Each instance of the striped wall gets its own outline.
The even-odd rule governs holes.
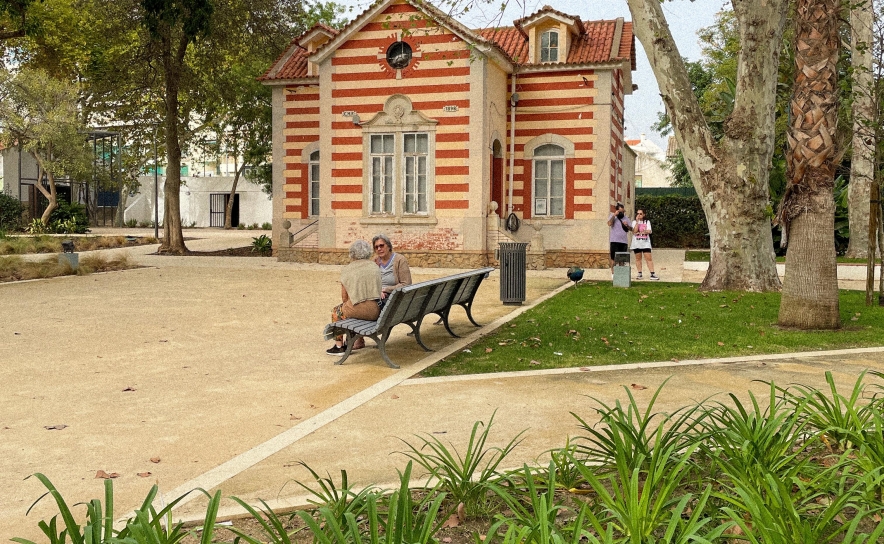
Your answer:
[[[284,169],[283,200],[284,204],[283,217],[287,219],[299,219],[309,217],[309,194],[307,164],[302,160],[304,149],[312,143],[318,142],[320,125],[319,112],[319,87],[314,85],[288,86],[284,93],[285,119],[283,131]]]
[[[532,161],[521,158],[525,151],[525,143],[536,137],[551,133],[561,136],[573,142],[575,149],[575,157],[566,160],[565,219],[588,219],[593,216],[598,168],[594,159],[598,128],[596,99],[599,94],[596,88],[597,77],[593,70],[579,70],[540,73],[517,74],[516,91],[519,96],[516,113],[514,181],[515,211],[527,219],[531,218],[532,172]]]

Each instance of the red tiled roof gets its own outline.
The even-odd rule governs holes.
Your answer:
[[[500,27],[477,31],[483,38],[495,44],[506,53],[507,57],[520,64],[527,62],[528,58],[528,40],[519,28],[511,27]]]
[[[322,23],[317,23],[300,35],[292,40],[289,45],[280,55],[262,76],[257,79],[260,81],[293,79],[307,77],[307,61],[308,53],[306,49],[298,45],[298,42],[305,36],[318,28],[324,30],[334,36],[338,34],[338,30]],[[282,66],[279,65],[287,56],[288,58]],[[279,70],[273,73],[278,66]]]
[[[574,38],[565,64],[591,64],[630,59],[632,70],[636,69],[635,46],[632,23],[624,21],[618,51],[615,57],[611,57],[617,25],[617,20],[583,22],[577,17],[568,15],[546,6],[531,17],[543,12],[550,12],[574,19],[583,26],[584,32]],[[336,36],[340,31],[318,24],[292,41],[289,47],[259,80],[287,80],[307,77],[308,55],[306,49],[300,47],[297,43],[300,38],[319,26]],[[528,60],[528,38],[518,26],[487,29],[472,31],[502,50],[516,64],[526,64]],[[517,20],[516,24],[528,18]]]
[[[611,57],[617,24],[616,19],[607,21],[592,21],[583,23],[585,32],[581,35],[574,38],[566,62],[568,64],[585,64],[609,62],[609,61],[631,59],[633,70],[635,66],[634,41],[632,30],[632,23],[624,22],[617,57]],[[523,64],[527,62],[528,48],[528,41],[524,34],[517,28],[511,27],[504,27],[495,29],[487,29],[480,32],[483,38],[495,43],[517,62]]]

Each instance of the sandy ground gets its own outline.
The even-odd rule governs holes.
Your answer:
[[[323,474],[346,469],[357,484],[392,482],[405,463],[402,440],[424,432],[462,446],[475,420],[486,420],[497,410],[493,445],[501,445],[526,428],[525,439],[507,464],[513,467],[536,458],[580,432],[570,411],[590,418],[594,397],[608,402],[625,396],[623,387],[635,383],[649,388],[634,393],[644,402],[665,379],[670,378],[660,409],[666,410],[722,393],[764,389],[757,380],[822,385],[825,370],[834,369],[839,384],[848,386],[864,368],[884,369],[884,352],[871,350],[864,353],[784,357],[681,366],[670,363],[649,368],[581,372],[520,374],[514,377],[490,375],[467,379],[408,379],[448,351],[462,349],[470,339],[452,340],[442,328],[426,324],[422,330],[426,343],[439,351],[427,355],[400,326],[387,351],[403,370],[388,369],[374,348],[354,354],[343,367],[333,365],[320,334],[337,299],[339,267],[280,263],[272,259],[208,257],[160,257],[148,255],[156,246],[124,250],[147,268],[122,272],[0,285],[0,541],[14,536],[38,539],[37,522],[55,513],[46,499],[26,517],[25,512],[44,491],[30,473],[46,473],[71,504],[103,496],[103,481],[95,478],[98,471],[120,474],[114,481],[119,518],[139,504],[152,485],[158,484],[166,500],[198,485],[249,499],[264,498],[279,506],[303,504],[303,493],[290,480],[307,478],[301,460]],[[482,324],[501,323],[522,309],[500,305],[496,273],[481,288],[473,314]],[[188,233],[192,250],[209,250],[247,245],[261,232],[205,230]],[[528,273],[528,304],[565,285],[564,270]],[[682,252],[657,250],[657,272],[669,282],[694,279],[681,269]],[[482,335],[457,308],[451,320],[456,333]],[[200,517],[204,501],[198,497],[178,510],[183,518]],[[415,281],[450,274],[451,270],[415,269]],[[608,270],[586,271],[589,280],[611,280]]]

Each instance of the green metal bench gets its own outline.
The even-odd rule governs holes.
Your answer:
[[[324,330],[324,336],[327,340],[339,335],[347,335],[347,348],[341,359],[334,364],[342,364],[350,356],[354,342],[360,337],[368,337],[375,341],[385,362],[392,368],[400,368],[391,361],[386,352],[386,342],[395,326],[404,324],[410,327],[418,344],[426,351],[433,351],[423,343],[420,334],[420,327],[423,320],[427,315],[434,314],[439,316],[447,332],[454,337],[459,337],[449,327],[449,317],[452,307],[457,306],[463,307],[470,322],[476,326],[480,326],[472,316],[472,304],[481,283],[495,268],[489,267],[398,288],[387,296],[387,301],[377,320],[373,321],[351,318],[328,324]]]

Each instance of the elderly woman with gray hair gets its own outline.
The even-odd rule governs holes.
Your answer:
[[[382,296],[381,289],[381,272],[377,265],[371,261],[372,248],[365,240],[357,240],[350,245],[349,253],[351,262],[342,269],[340,282],[342,287],[341,294],[343,303],[332,309],[332,323],[349,318],[354,318],[368,320],[378,320],[380,309],[378,303]],[[344,336],[336,336],[334,345],[325,352],[334,356],[342,355],[346,350],[343,344]],[[365,346],[364,339],[360,337],[354,344],[353,349],[359,349]]]
[[[378,234],[372,238],[372,244],[376,255],[375,262],[381,270],[383,298],[384,297],[399,287],[411,285],[412,281],[410,270],[407,260],[401,255],[393,252],[393,245],[389,238],[384,234]]]

